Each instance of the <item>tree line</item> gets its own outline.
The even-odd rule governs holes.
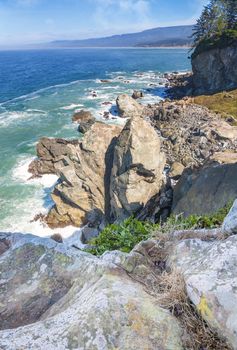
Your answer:
[[[205,6],[199,19],[194,27],[194,31],[193,35],[194,41],[194,46],[196,46],[202,41],[206,39],[210,39],[218,35],[219,36],[230,31],[237,30],[237,0],[211,0],[209,4]]]

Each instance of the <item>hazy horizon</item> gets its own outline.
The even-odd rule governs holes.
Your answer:
[[[79,1],[75,0],[58,0],[56,4],[45,0],[0,0],[0,47],[20,47],[22,46],[49,42],[57,40],[79,40],[104,37],[129,33],[134,33],[159,27],[164,27],[194,24],[207,0],[182,0],[178,2],[175,0],[86,0]]]

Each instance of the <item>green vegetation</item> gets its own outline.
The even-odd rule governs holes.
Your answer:
[[[237,0],[211,0],[209,4],[205,6],[202,13],[195,26],[193,35],[194,41],[194,46],[195,50],[192,56],[193,58],[200,53],[211,49],[218,48],[223,48],[230,45],[237,40]]]
[[[143,240],[146,240],[151,234],[155,230],[159,227],[159,225],[148,223],[150,222],[142,222],[132,217],[119,224],[113,224],[109,225],[101,232],[99,236],[91,240],[89,244],[93,247],[87,251],[95,255],[102,255],[106,251],[116,250],[120,250],[124,252],[130,252],[136,244]]]
[[[211,37],[209,37],[205,38],[198,43],[192,56],[193,58],[200,54],[200,53],[213,49],[219,49],[224,48],[231,45],[235,42],[237,41],[237,30],[225,30],[225,31],[221,33],[217,33]]]
[[[157,232],[167,234],[172,231],[179,230],[197,229],[206,228],[210,229],[211,228],[219,227],[228,213],[232,204],[228,204],[227,206],[212,215],[199,216],[193,215],[185,219],[182,215],[176,216],[171,216],[164,225],[154,224],[147,222],[142,222],[132,217],[119,224],[115,224],[109,225],[101,232],[99,236],[90,241],[91,248],[87,250],[90,253],[96,255],[102,255],[104,252],[114,250],[119,250],[123,252],[130,252],[136,244],[151,237],[155,237]]]
[[[218,113],[219,113],[225,118],[232,116],[236,121],[231,124],[236,124],[237,122],[237,90],[233,90],[226,92],[226,91],[219,93],[211,95],[204,95],[198,96],[193,99],[193,102],[197,104],[202,105],[208,108],[212,111]]]

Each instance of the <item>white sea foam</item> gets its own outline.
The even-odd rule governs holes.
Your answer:
[[[65,238],[69,237],[79,230],[78,228],[71,226],[61,229],[51,229],[44,223],[39,220],[38,221],[34,221],[35,216],[39,214],[45,215],[53,205],[53,202],[50,195],[52,190],[58,179],[58,177],[54,175],[45,175],[41,178],[29,179],[31,175],[28,171],[29,164],[35,157],[21,156],[18,161],[12,172],[12,180],[15,182],[26,186],[30,184],[34,186],[33,196],[31,195],[23,200],[21,198],[17,198],[13,204],[15,206],[11,209],[14,213],[14,219],[11,215],[0,222],[0,231],[31,233],[41,236],[49,236],[55,233],[60,233]]]
[[[60,108],[60,109],[65,110],[73,110],[80,107],[83,107],[83,104],[70,104],[72,105],[65,106]]]
[[[32,114],[31,114],[27,112],[18,112],[20,111],[8,112],[8,111],[1,114],[0,115],[0,126],[3,127],[8,127],[9,125],[18,121],[27,119],[32,117]]]
[[[57,176],[53,174],[48,174],[43,176],[39,178],[32,178],[32,174],[28,171],[30,163],[36,158],[31,156],[26,156],[22,155],[19,159],[15,167],[13,168],[12,173],[12,179],[17,182],[21,182],[38,185],[42,185],[44,187],[51,187],[55,185],[58,180],[58,176]]]

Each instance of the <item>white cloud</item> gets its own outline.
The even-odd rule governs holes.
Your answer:
[[[151,7],[150,9],[151,0],[91,0],[89,1],[95,5],[95,9],[93,17],[96,25],[103,31],[108,34],[125,32],[132,31],[142,30],[156,25],[152,20]]]

